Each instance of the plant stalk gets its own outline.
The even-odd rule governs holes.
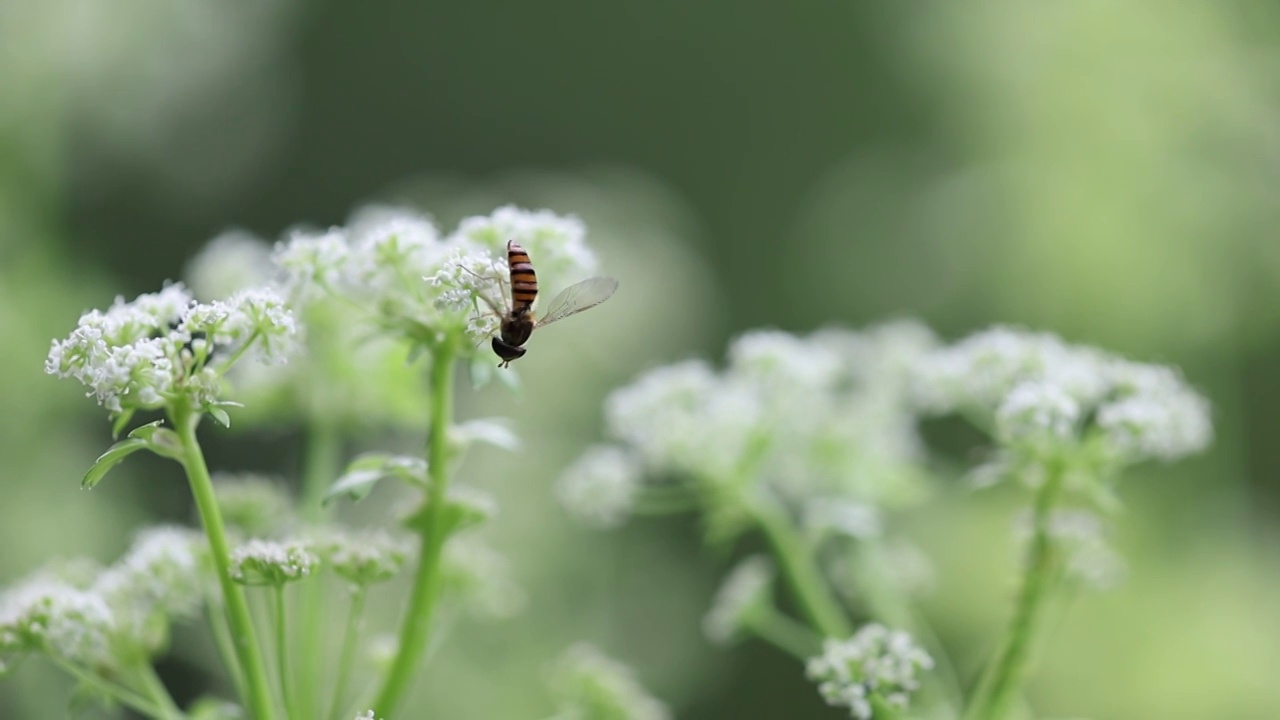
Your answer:
[[[1016,702],[1028,668],[1032,647],[1041,634],[1045,614],[1061,560],[1059,551],[1050,534],[1051,513],[1062,492],[1062,471],[1060,467],[1050,465],[1043,484],[1037,491],[1033,506],[1033,531],[1027,564],[1012,620],[998,653],[988,664],[964,716],[964,720],[1003,720],[1008,717]]]
[[[247,692],[243,699],[254,720],[273,720],[274,712],[264,663],[243,589],[233,581],[230,575],[230,549],[210,475],[196,436],[196,431],[201,415],[186,408],[179,408],[171,417],[182,444],[184,465],[198,511],[207,537],[223,597],[233,645]]]
[[[393,717],[406,692],[427,647],[434,612],[440,592],[441,578],[440,567],[443,548],[450,528],[445,527],[449,461],[448,435],[452,417],[454,354],[454,340],[450,338],[436,345],[432,354],[430,376],[430,426],[428,442],[428,476],[426,520],[420,529],[420,551],[410,599],[402,623],[397,654],[377,696],[375,703],[376,715],[383,717]]]
[[[799,603],[801,611],[814,628],[825,637],[848,638],[853,632],[845,612],[832,592],[803,539],[783,510],[760,501],[751,509],[780,562],[784,577]]]
[[[364,586],[356,586],[353,592],[341,649],[337,678],[335,683],[331,711],[329,717],[333,720],[339,720],[342,716],[344,697],[349,680],[353,657],[356,650],[356,643],[367,590]]]

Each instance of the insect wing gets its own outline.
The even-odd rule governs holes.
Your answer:
[[[537,323],[537,327],[542,327],[600,304],[613,295],[618,286],[618,281],[610,277],[592,277],[570,286],[555,296],[549,305],[547,311]]]

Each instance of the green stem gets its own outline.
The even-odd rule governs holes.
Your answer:
[[[167,720],[180,720],[186,717],[178,706],[165,686],[156,673],[153,666],[143,661],[136,669],[140,680],[148,695],[161,711],[161,716]]]
[[[206,614],[210,629],[221,660],[227,668],[238,697],[245,697],[247,692],[243,675],[238,663],[225,612],[221,612],[223,604],[215,597],[210,597],[206,602]]]
[[[1042,622],[1061,559],[1050,534],[1051,513],[1062,492],[1062,472],[1060,467],[1050,466],[1043,484],[1037,492],[1033,507],[1033,530],[1026,569],[1015,607],[1014,615],[999,652],[988,664],[964,716],[965,720],[1002,720],[1008,716],[1018,697],[1030,659],[1030,650],[1040,634]]]
[[[337,477],[342,451],[341,428],[324,409],[314,409],[308,430],[303,468],[302,515],[307,522],[318,525],[326,521],[330,513],[322,501],[325,491]],[[299,643],[296,667],[299,686],[306,688],[319,688],[323,686],[323,662],[322,642],[324,635],[324,608],[326,585],[322,577],[315,577],[298,586],[294,607],[298,620],[295,626]],[[320,717],[319,692],[301,692],[297,711],[302,718]]]
[[[852,634],[852,629],[844,611],[830,589],[801,536],[783,510],[766,502],[759,502],[751,509],[780,562],[784,577],[799,604],[801,611],[814,628],[825,637],[846,638]]]
[[[806,660],[816,655],[820,647],[820,640],[808,627],[777,611],[771,609],[766,612],[759,613],[746,619],[746,628],[762,639],[802,661]]]
[[[61,669],[70,674],[78,680],[120,703],[152,718],[166,718],[162,710],[149,699],[116,683],[110,681],[60,658],[56,654],[48,653],[48,657]]]
[[[338,720],[342,717],[343,701],[345,693],[349,680],[353,657],[356,650],[356,643],[367,590],[364,586],[356,586],[353,593],[343,638],[338,671],[331,707],[330,718]]]
[[[253,720],[269,720],[274,717],[266,671],[243,589],[233,581],[230,575],[230,549],[210,475],[196,436],[196,431],[201,415],[186,408],[176,408],[171,417],[183,447],[183,465],[186,471],[201,521],[210,544],[211,553],[222,593],[233,644],[247,692],[244,700]]]
[[[290,680],[290,674],[288,660],[288,632],[285,589],[283,585],[272,588],[274,611],[274,623],[276,635],[276,654],[281,694],[287,717],[292,718],[302,718],[298,713],[295,691]]]
[[[449,458],[448,436],[452,412],[454,349],[452,338],[435,346],[431,362],[430,393],[431,412],[428,445],[428,470],[430,483],[427,490],[426,522],[418,530],[421,534],[419,559],[409,603],[400,632],[397,654],[377,696],[375,708],[379,716],[392,717],[407,690],[428,643],[430,627],[440,590],[440,560],[449,529],[445,525]]]

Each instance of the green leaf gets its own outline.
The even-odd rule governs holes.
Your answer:
[[[164,421],[162,420],[157,420],[138,427],[128,433],[128,438],[138,438],[144,440],[150,441],[154,434],[161,429],[160,427]]]
[[[360,501],[370,493],[376,484],[388,476],[385,472],[378,470],[357,470],[343,475],[329,488],[322,500],[322,504],[327,504],[344,495],[356,502]]]
[[[211,406],[207,408],[207,413],[225,428],[230,428],[231,422],[229,415],[224,408],[216,406]]]
[[[518,450],[520,446],[520,439],[501,420],[493,418],[471,420],[457,425],[451,431],[451,440],[465,447],[476,442],[483,442],[505,450],[512,451]]]
[[[82,489],[91,489],[101,481],[111,469],[129,455],[137,451],[148,447],[149,443],[141,438],[130,438],[116,443],[99,457],[83,478],[82,483]]]
[[[424,459],[412,456],[381,453],[368,453],[358,457],[351,462],[344,473],[327,491],[322,502],[327,504],[336,498],[345,495],[350,497],[355,501],[359,501],[369,494],[377,483],[386,478],[393,477],[412,485],[422,487],[427,484],[427,465]]]
[[[115,420],[112,427],[112,439],[118,438],[121,433],[134,416],[135,410],[130,409],[122,412]]]

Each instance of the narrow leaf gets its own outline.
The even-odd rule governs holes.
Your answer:
[[[386,473],[381,470],[359,470],[343,474],[327,491],[322,501],[326,505],[335,499],[344,495],[357,502],[367,496],[378,482],[387,477]]]
[[[118,438],[133,417],[135,412],[132,408],[122,412],[115,420],[112,427],[112,439]]]
[[[137,438],[149,441],[155,433],[161,429],[160,427],[164,421],[162,420],[157,420],[138,427],[128,433],[128,438]]]
[[[514,451],[520,448],[520,439],[499,419],[488,418],[471,420],[460,424],[454,427],[452,433],[454,441],[466,445],[476,442],[483,442],[508,451]]]
[[[211,406],[207,408],[207,412],[220,424],[226,428],[230,428],[231,422],[229,415],[226,410],[221,407],[215,406]]]
[[[81,488],[90,489],[97,485],[115,465],[119,464],[127,456],[148,446],[147,441],[139,438],[129,438],[115,444],[99,457],[83,478]]]

